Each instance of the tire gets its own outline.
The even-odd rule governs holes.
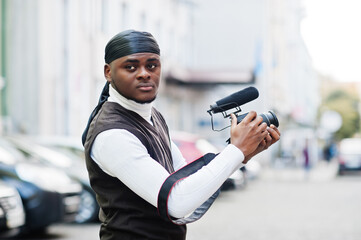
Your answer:
[[[84,223],[93,222],[97,220],[98,219],[98,215],[99,207],[97,201],[96,203],[95,195],[93,191],[88,189],[83,189],[82,193],[81,194],[81,202],[79,211],[75,219],[75,222],[80,223]]]

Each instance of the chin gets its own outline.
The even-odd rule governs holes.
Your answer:
[[[156,98],[156,96],[155,96],[152,98],[147,100],[147,99],[144,100],[132,99],[134,101],[141,104],[145,104],[153,102]]]

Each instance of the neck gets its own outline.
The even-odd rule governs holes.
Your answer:
[[[110,85],[109,88],[109,96],[108,101],[113,102],[115,102],[119,104],[128,110],[135,112],[145,119],[146,120],[151,123],[151,117],[152,103],[138,103],[132,100],[126,98],[120,94]]]

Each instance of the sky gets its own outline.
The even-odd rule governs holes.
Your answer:
[[[301,25],[301,32],[314,64],[316,70],[322,74],[328,75],[338,81],[356,81],[361,82],[361,0],[304,0],[305,12],[306,16]]]

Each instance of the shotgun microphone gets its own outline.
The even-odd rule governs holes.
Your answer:
[[[210,105],[210,109],[208,112],[216,113],[220,112],[224,112],[230,109],[238,107],[255,99],[258,98],[259,94],[258,90],[254,87],[250,87],[243,89],[217,101],[214,105]]]

